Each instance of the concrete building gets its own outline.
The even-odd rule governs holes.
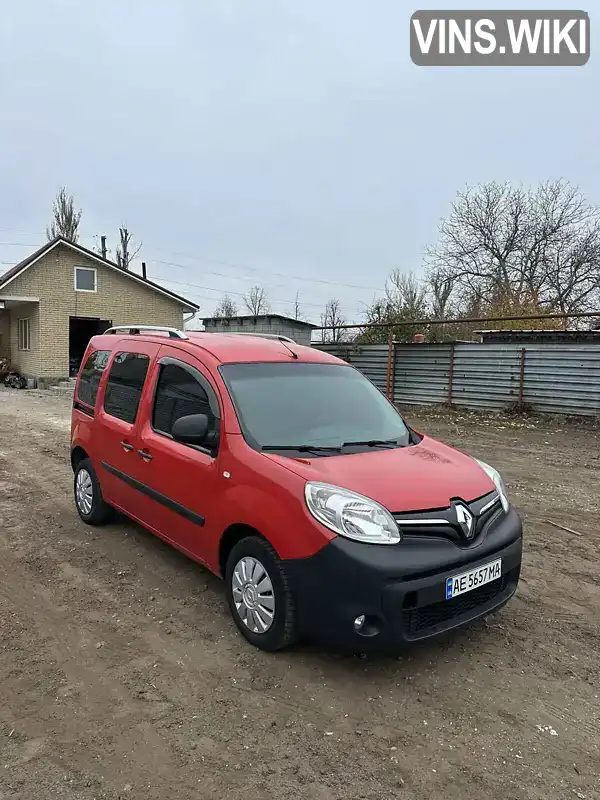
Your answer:
[[[257,316],[246,315],[229,318],[207,318],[202,320],[206,331],[223,333],[227,332],[258,333],[286,336],[301,345],[310,346],[312,330],[318,326],[303,321],[277,314],[265,314]]]
[[[79,245],[58,237],[43,246],[0,277],[0,357],[8,358],[12,367],[41,385],[56,383],[76,372],[90,338],[112,325],[133,323],[156,324],[183,329],[184,314],[197,312],[197,305],[130,270],[126,270]]]

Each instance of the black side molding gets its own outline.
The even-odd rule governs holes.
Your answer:
[[[113,467],[106,462],[102,462],[102,467],[108,472],[117,477],[136,490],[152,499],[191,522],[201,527],[205,524],[205,517],[180,504],[170,498],[128,475]]]
[[[83,404],[76,400],[75,400],[73,404],[73,408],[80,411],[89,416],[93,418],[95,414],[94,409]]]

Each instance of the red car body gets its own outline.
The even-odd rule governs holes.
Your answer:
[[[457,498],[471,508],[476,521],[483,498],[494,500],[495,483],[473,458],[420,434],[411,446],[327,455],[260,451],[247,440],[232,394],[219,368],[226,364],[291,363],[290,347],[295,354],[292,367],[308,363],[351,367],[325,352],[277,340],[250,336],[191,333],[183,339],[140,330],[131,334],[107,333],[90,340],[76,386],[72,418],[71,447],[73,468],[85,457],[93,464],[105,503],[121,511],[221,577],[224,573],[229,550],[250,530],[266,540],[286,567],[293,590],[300,632],[363,649],[366,643],[393,645],[427,637],[469,621],[503,605],[515,591],[521,564],[521,524],[512,506],[470,542],[460,540],[456,529],[442,537],[426,523],[433,510],[451,510]],[[213,391],[217,407],[211,408],[218,430],[218,450],[211,453],[187,446],[154,429],[153,406],[159,375],[165,364],[184,365]],[[306,505],[305,486],[312,481],[339,486],[373,499],[399,519],[417,516],[404,532],[404,540],[397,546],[372,545],[345,539],[317,520]],[[112,365],[124,352],[148,365],[134,421],[124,420],[107,411],[105,394]],[[492,592],[481,593],[481,602],[458,606],[459,598],[445,603],[444,579],[500,556],[506,569]],[[101,356],[92,404],[81,376],[99,352]],[[373,624],[361,633],[352,623],[362,615]]]

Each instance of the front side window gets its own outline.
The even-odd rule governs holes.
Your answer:
[[[102,374],[109,360],[110,351],[94,351],[88,358],[81,372],[79,380],[77,394],[78,400],[92,407],[95,406],[97,395]]]
[[[30,319],[18,319],[18,349],[21,351],[30,351],[31,341]]]
[[[215,431],[216,423],[206,390],[194,376],[186,369],[175,364],[167,364],[162,366],[156,389],[152,421],[152,426],[156,431],[170,435],[175,421],[181,417],[196,414],[204,414],[208,417],[209,425],[209,431]]]
[[[406,446],[411,443],[411,433],[400,415],[372,383],[352,367],[343,365],[295,362],[291,363],[251,363],[222,365],[220,370],[234,403],[246,441],[259,448],[288,450],[315,447],[347,452],[378,446]]]
[[[104,411],[108,414],[131,424],[135,422],[150,359],[147,355],[125,352],[118,352],[112,363],[106,387],[104,402]]]
[[[97,279],[97,272],[95,268],[75,267],[74,281],[75,283],[75,290],[85,292],[97,292],[97,287],[96,283]]]

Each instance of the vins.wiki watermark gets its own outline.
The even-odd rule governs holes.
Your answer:
[[[590,22],[588,14],[583,11],[423,11],[412,14],[410,35],[411,58],[418,66],[580,66],[586,64],[590,55]]]

